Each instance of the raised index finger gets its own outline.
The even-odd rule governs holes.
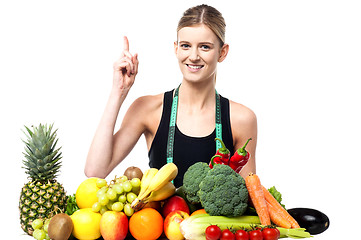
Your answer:
[[[125,35],[124,37],[123,50],[125,51],[129,51],[129,42],[127,37]]]

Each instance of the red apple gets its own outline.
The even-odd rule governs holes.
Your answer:
[[[167,238],[171,240],[183,240],[184,238],[180,230],[180,225],[183,220],[189,217],[189,214],[186,212],[178,210],[177,210],[168,214],[164,221],[164,232]]]
[[[123,240],[126,238],[128,231],[128,218],[123,212],[107,211],[102,215],[100,222],[100,231],[102,236],[104,240]]]
[[[164,218],[166,218],[168,214],[174,211],[178,210],[183,211],[189,214],[190,214],[189,208],[186,201],[181,197],[176,195],[167,199],[164,204],[162,210],[162,214]]]

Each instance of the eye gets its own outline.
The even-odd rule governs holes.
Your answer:
[[[190,48],[190,45],[185,43],[184,43],[180,45],[181,48],[186,49]]]
[[[201,45],[200,49],[201,48],[203,50],[207,50],[211,49],[211,47],[207,45]]]

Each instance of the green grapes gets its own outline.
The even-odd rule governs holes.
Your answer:
[[[108,208],[106,206],[102,206],[99,212],[100,214],[104,214],[107,210],[108,212]]]
[[[32,236],[37,240],[50,240],[49,236],[48,235],[48,224],[49,226],[50,219],[44,219],[46,220],[40,219],[36,219],[32,222],[32,226],[34,230]]]
[[[34,230],[37,229],[41,229],[43,226],[43,220],[41,219],[35,219],[32,223],[32,227]]]
[[[125,176],[121,176],[112,180],[108,183],[105,179],[99,179],[97,182],[97,186],[100,188],[97,193],[98,201],[92,205],[92,211],[97,212],[103,214],[108,211],[124,212],[128,216],[132,216],[135,210],[131,207],[131,203],[136,199],[140,189],[141,181],[139,178],[134,178],[130,180]]]
[[[128,193],[126,197],[128,202],[128,203],[132,203],[137,197],[137,195],[135,193],[131,192],[129,193]]]
[[[92,209],[94,212],[100,212],[100,210],[102,206],[100,203],[101,202],[97,202],[93,204]]]
[[[46,219],[44,222],[43,228],[45,232],[48,232],[48,228],[50,221],[50,219]]]
[[[107,181],[104,179],[98,179],[96,183],[97,187],[101,188],[107,185]]]
[[[128,200],[127,199],[126,195],[120,195],[118,199],[119,202],[124,203]]]
[[[100,198],[100,196],[106,194],[108,190],[108,187],[105,187],[101,188],[101,189],[97,191],[97,197]]]
[[[113,200],[116,199],[117,195],[116,191],[111,188],[107,191],[107,193],[106,194],[109,199],[109,200]]]
[[[132,186],[130,182],[128,181],[127,181],[122,184],[124,185],[122,185],[125,192],[130,192],[132,190]]]
[[[112,185],[114,186],[112,187],[114,191],[118,194],[122,194],[124,190],[123,189],[122,185],[118,184],[114,184],[116,185]]]
[[[130,204],[128,203],[127,202],[124,206],[124,211],[125,215],[129,216],[129,217],[133,215],[134,211]]]
[[[115,202],[112,206],[112,210],[115,211],[119,212],[123,210],[124,206],[123,207],[123,203],[119,202]]]
[[[134,178],[130,181],[133,188],[134,187],[140,187],[141,183],[141,180],[138,178]]]
[[[104,206],[108,204],[109,202],[109,197],[108,199],[107,195],[101,195],[98,201],[99,201],[100,204]]]
[[[44,230],[40,229],[35,229],[33,233],[33,237],[37,240],[44,240],[46,238],[46,234]]]

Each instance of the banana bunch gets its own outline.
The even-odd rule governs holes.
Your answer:
[[[159,170],[155,168],[151,168],[145,171],[141,180],[141,186],[140,191],[137,198],[132,202],[131,206],[134,210],[138,210],[142,208],[146,203],[154,201],[160,201],[165,199],[171,196],[175,193],[175,186],[171,181],[177,176],[178,170],[177,166],[173,163],[168,163],[161,168]]]

